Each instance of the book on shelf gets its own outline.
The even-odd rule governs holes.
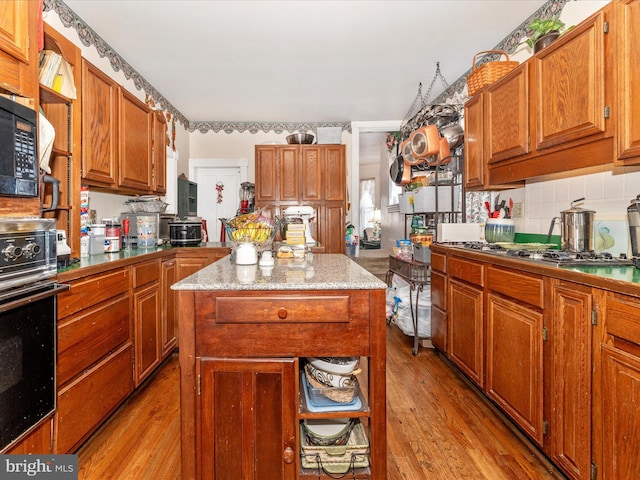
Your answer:
[[[51,50],[42,50],[39,55],[39,83],[52,89],[71,99],[77,98],[77,94],[73,74],[73,70],[70,64],[59,54]]]

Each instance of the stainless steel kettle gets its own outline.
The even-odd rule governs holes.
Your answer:
[[[627,214],[629,227],[631,246],[632,254],[634,258],[640,257],[640,247],[639,243],[640,235],[640,194],[635,199],[631,200],[630,204],[627,208]]]
[[[582,197],[571,202],[571,208],[561,212],[561,217],[554,217],[551,222],[549,233],[550,238],[555,221],[561,219],[562,228],[561,243],[561,250],[569,252],[586,252],[594,250],[594,219],[595,211],[574,206],[586,199]]]

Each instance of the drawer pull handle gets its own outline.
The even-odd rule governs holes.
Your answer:
[[[289,464],[293,463],[294,459],[295,458],[293,449],[289,446],[287,446],[284,451],[283,456],[283,460],[285,464]]]
[[[288,313],[286,309],[287,308],[281,307],[278,312],[278,316],[280,319],[284,319],[287,317]]]

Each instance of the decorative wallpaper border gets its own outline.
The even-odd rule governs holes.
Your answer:
[[[174,118],[190,132],[198,131],[205,134],[209,131],[231,133],[235,131],[241,133],[247,131],[254,134],[260,131],[267,133],[272,131],[278,134],[285,132],[304,131],[316,131],[318,127],[339,127],[351,133],[351,122],[312,123],[306,122],[235,122],[223,121],[191,122],[179,111],[147,81],[122,57],[73,11],[61,0],[43,0],[43,11],[56,11],[64,27],[75,29],[85,47],[94,46],[101,58],[107,57],[114,71],[122,71],[128,80],[132,80],[136,88],[143,91],[155,104]],[[564,6],[569,0],[549,0],[507,37],[494,48],[512,53],[522,39],[528,36],[527,27],[535,17],[559,14]],[[464,104],[467,98],[466,77],[471,71],[471,68],[431,103]],[[486,55],[479,63],[497,60],[496,56]],[[419,123],[420,111],[408,123]]]

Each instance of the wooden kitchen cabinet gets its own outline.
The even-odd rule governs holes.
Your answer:
[[[39,2],[19,0],[5,0],[0,3],[0,91],[36,99],[38,94],[38,54],[37,49],[38,27],[38,12]]]
[[[316,212],[316,217],[310,221],[310,227],[313,237],[324,249],[325,253],[344,253],[345,249],[344,234],[346,210],[346,158],[344,145],[259,145],[255,147],[256,183],[256,208],[265,207],[275,215],[281,215],[285,208],[296,205],[305,205],[313,207]]]
[[[448,354],[451,360],[480,387],[484,388],[484,298],[483,294],[484,278],[484,268],[482,264],[475,262],[458,258],[449,258],[447,264],[449,277],[448,286]]]
[[[573,283],[552,279],[551,284],[551,313],[549,317],[548,338],[548,358],[545,364],[548,378],[548,383],[545,389],[546,414],[548,419],[548,432],[549,440],[545,446],[545,451],[570,479],[589,479],[591,474],[591,460],[592,402],[590,393],[592,389],[592,364],[593,328],[592,321],[593,301],[591,288]]]
[[[183,290],[179,291],[180,316],[181,362],[185,362],[181,373],[182,457],[183,478],[313,479],[330,477],[301,467],[299,428],[303,418],[357,417],[368,424],[371,467],[356,470],[357,478],[386,479],[385,389],[384,290],[289,290]],[[360,382],[366,386],[362,410],[325,413],[313,413],[307,409],[300,383],[299,358],[308,356],[357,356],[367,363],[367,377]],[[200,384],[199,394],[194,388]]]
[[[615,121],[612,117],[613,99],[613,40],[608,32],[612,17],[612,6],[608,5],[572,29],[551,45],[535,54],[525,62],[493,84],[484,88],[465,104],[465,161],[471,165],[465,167],[467,189],[494,189],[499,185],[509,185],[529,178],[599,165],[610,164],[613,160]]]
[[[132,265],[132,294],[134,318],[134,378],[136,387],[150,375],[160,363],[162,354],[162,342],[160,276],[161,267],[159,259]]]
[[[640,51],[640,0],[620,0],[614,2],[616,49],[615,56],[616,60],[617,82],[615,103],[617,107],[617,164],[627,165],[640,163],[640,111],[637,100],[640,96],[640,62],[636,61],[637,52]]]
[[[119,149],[119,105],[120,87],[113,79],[86,60],[82,60],[82,181],[88,185],[102,187],[116,188],[118,177],[118,167],[120,158]]]
[[[149,192],[153,190],[152,185],[153,163],[152,152],[152,125],[153,117],[149,107],[129,92],[121,88],[119,113],[120,117],[120,157],[118,181],[118,188],[142,192]]]
[[[40,212],[43,217],[56,219],[56,229],[65,230],[67,242],[71,250],[71,257],[80,257],[80,216],[76,213],[80,210],[81,138],[81,58],[80,49],[58,32],[45,23],[43,28],[44,44],[45,49],[58,52],[69,65],[73,74],[73,80],[76,91],[76,98],[72,99],[48,87],[40,85],[40,104],[45,116],[55,129],[55,137],[48,162],[52,176],[59,181],[59,199],[57,207],[51,210],[53,192],[51,184],[41,183],[42,189],[40,197],[46,210]]]
[[[123,267],[105,273],[88,276],[70,282],[71,289],[58,296],[58,342],[57,379],[58,389],[57,408],[54,418],[54,453],[73,453],[127,397],[133,390],[133,353],[129,295],[130,268]]]
[[[167,121],[162,111],[152,111],[150,114],[152,117],[153,142],[152,147],[152,189],[155,193],[162,194],[166,193],[166,186],[167,182],[166,173],[166,158],[167,136]]]
[[[448,354],[447,344],[448,338],[447,333],[448,329],[447,322],[447,288],[446,265],[446,256],[432,252],[431,258],[431,340],[434,346],[444,353]]]
[[[202,412],[212,412],[203,416],[200,425],[202,442],[199,471],[201,480],[229,478],[290,480],[297,479],[296,457],[297,453],[296,392],[297,361],[293,359],[256,359],[204,358],[198,362],[197,370],[201,379],[201,391],[198,408]],[[247,464],[248,458],[252,460],[250,469]],[[249,435],[244,435],[239,432],[253,432]]]
[[[488,397],[495,401],[539,446],[543,446],[543,317],[544,295],[543,280],[517,271],[499,268],[489,265],[487,269],[487,288],[486,335],[486,378],[485,391]]]
[[[636,297],[607,292],[604,297],[601,309],[604,333],[599,346],[599,352],[601,367],[594,378],[598,395],[594,401],[595,453],[594,457],[598,478],[604,480],[640,478],[640,418],[638,414],[638,400],[640,393],[640,303]]]
[[[177,320],[179,313],[177,310],[177,294],[170,288],[177,280],[177,261],[174,257],[167,260],[163,260],[161,264],[161,288],[162,296],[161,319],[161,358],[165,358],[177,347],[177,339],[178,329]]]

